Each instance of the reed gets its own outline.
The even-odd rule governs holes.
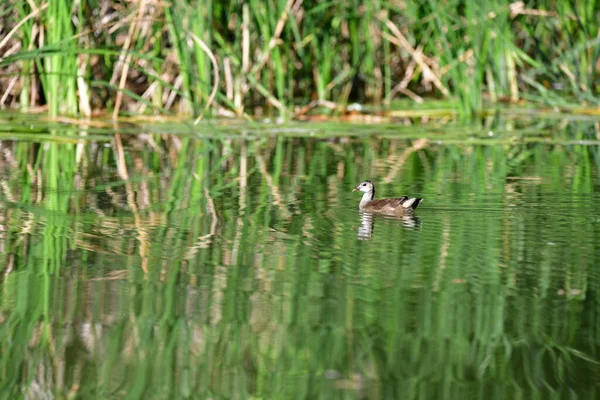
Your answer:
[[[519,1],[499,0],[485,2],[421,0],[410,2],[392,0],[323,2],[308,0],[279,0],[220,3],[211,1],[180,0],[173,2],[127,2],[115,7],[104,1],[48,1],[44,3],[18,2],[0,12],[5,35],[0,40],[0,92],[3,106],[26,110],[46,106],[50,115],[112,112],[114,116],[158,111],[198,117],[208,104],[212,114],[238,115],[274,113],[288,117],[312,100],[331,101],[341,106],[354,102],[389,105],[393,99],[405,97],[420,103],[424,99],[445,98],[461,115],[470,116],[503,101],[516,102],[526,100],[543,104],[586,104],[595,107],[599,102],[598,72],[600,43],[597,37],[600,15],[596,0],[567,2],[541,1],[532,6]],[[203,48],[194,37],[207,45]],[[209,101],[214,88],[216,97]]]

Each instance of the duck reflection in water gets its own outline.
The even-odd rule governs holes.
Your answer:
[[[375,215],[372,213],[364,212],[360,212],[361,224],[357,231],[357,238],[360,240],[371,240],[373,234],[375,222]],[[400,216],[383,216],[379,217],[391,221],[398,221],[404,229],[415,230],[420,230],[422,226],[422,221],[417,216],[411,215],[404,215]]]

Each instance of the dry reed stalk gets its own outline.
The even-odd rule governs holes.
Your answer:
[[[392,89],[386,98],[386,102],[389,103],[396,93],[400,92],[410,98],[417,103],[420,104],[424,103],[423,97],[419,96],[407,88],[408,84],[412,79],[416,68],[416,60],[412,59],[407,68],[404,77],[401,82]],[[416,49],[420,52],[421,46]]]
[[[300,117],[304,115],[312,109],[318,106],[325,107],[331,110],[335,110],[341,107],[336,103],[331,101],[325,100],[314,100],[305,106],[301,108],[294,114],[294,118],[296,118]]]
[[[259,60],[252,68],[250,72],[253,76],[254,75],[258,74],[270,58],[270,54],[272,50],[276,45],[279,38],[282,32],[286,22],[288,18],[289,12],[294,4],[294,0],[288,0],[280,17],[276,25],[274,33],[269,42],[267,49],[260,55]],[[297,0],[297,4],[301,4],[303,0]]]
[[[424,101],[424,99],[420,96],[410,90],[411,89],[405,88],[400,88],[399,91],[411,99],[415,102],[419,104],[422,104]]]
[[[279,100],[274,96],[262,85],[251,76],[249,76],[249,80],[251,84],[255,87],[257,91],[267,99],[267,101],[277,108],[282,114],[286,114],[287,110]]]
[[[200,115],[196,119],[194,123],[195,125],[198,124],[206,112],[213,102],[217,92],[219,83],[219,67],[215,56],[208,46],[198,37],[193,33],[189,32],[190,36],[196,43],[207,55],[211,61],[213,66],[213,70],[214,80],[212,89],[204,109]]]
[[[17,23],[14,28],[10,30],[7,34],[0,42],[0,49],[2,49],[13,35],[19,30],[22,25],[26,23],[30,19],[36,17],[39,13],[47,8],[49,4],[46,3],[39,7],[38,8],[35,4],[31,5],[30,3],[32,9],[34,10]],[[0,61],[2,61],[3,57],[0,57]]]
[[[137,13],[139,18],[134,18],[130,26],[128,35],[123,46],[121,54],[119,58],[119,62],[122,66],[119,84],[119,89],[116,94],[115,105],[112,115],[113,119],[117,119],[121,107],[123,96],[123,91],[126,82],[130,64],[132,59],[132,54],[126,54],[129,50],[131,44],[135,39],[137,35],[139,23],[138,22],[142,17],[145,10],[146,0],[141,0]],[[114,69],[118,72],[118,67]]]
[[[439,78],[425,61],[422,53],[414,49],[398,28],[390,19],[385,21],[386,25],[394,35],[403,49],[409,53],[413,59],[423,71],[423,72],[429,76],[436,87],[446,96],[450,96],[450,92],[443,84]],[[399,43],[393,42],[393,43],[397,45]]]
[[[5,102],[16,83],[19,77],[18,76],[14,76],[9,82],[8,86],[3,95],[1,99],[0,97],[0,107],[4,105]]]
[[[526,9],[524,1],[518,1],[513,3],[509,4],[510,17],[514,19],[518,15],[526,15],[544,17],[557,17],[560,15],[556,12],[552,11],[541,10],[535,9]],[[569,19],[575,19],[576,21],[576,16],[568,16]]]
[[[234,92],[234,81],[232,72],[230,58],[226,56],[223,60],[224,78],[226,90],[226,97],[229,101],[233,102],[234,98],[233,94]]]

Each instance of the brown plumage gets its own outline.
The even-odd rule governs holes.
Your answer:
[[[412,214],[417,207],[422,202],[423,198],[410,198],[406,196],[398,198],[374,199],[375,195],[375,189],[374,184],[370,181],[364,181],[356,187],[353,191],[362,191],[364,194],[359,205],[359,210],[366,212],[390,215],[401,215]]]

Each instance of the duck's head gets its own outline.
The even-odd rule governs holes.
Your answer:
[[[367,180],[362,182],[357,186],[357,187],[352,190],[355,191],[359,191],[367,193],[373,191],[374,187],[373,183],[371,181]]]

